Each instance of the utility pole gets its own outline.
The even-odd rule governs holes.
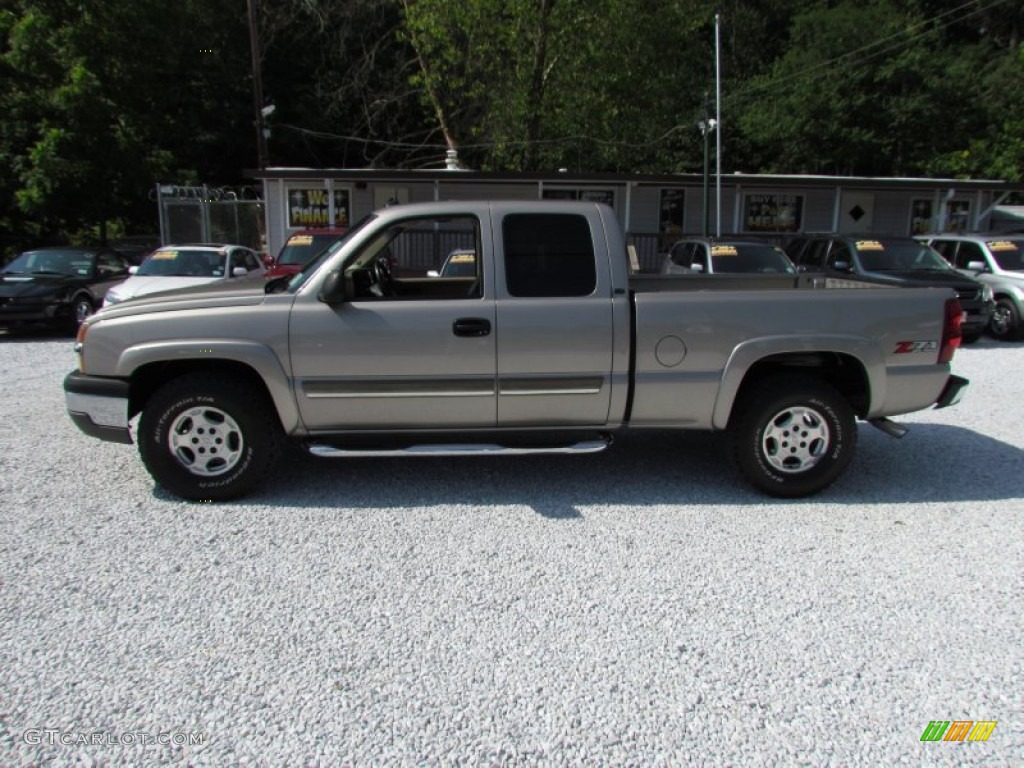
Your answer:
[[[265,169],[268,163],[267,132],[265,128],[264,117],[272,111],[272,107],[265,108],[264,104],[261,69],[261,52],[259,42],[258,26],[259,0],[247,0],[247,6],[251,51],[251,59],[253,90],[254,123],[257,131],[257,147],[258,169]]]

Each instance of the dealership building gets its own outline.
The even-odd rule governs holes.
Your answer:
[[[419,171],[269,168],[251,174],[262,183],[267,251],[275,255],[290,235],[301,229],[349,225],[375,209],[394,203],[489,199],[518,200],[563,199],[599,201],[613,207],[645,271],[657,268],[657,255],[677,237],[707,232],[768,237],[778,241],[798,232],[846,232],[909,235],[923,232],[1010,229],[1022,220],[1000,214],[1010,193],[1024,190],[1024,186],[1000,181],[980,180],[731,174],[706,179],[700,174],[643,175],[559,173],[499,173],[441,169]]]

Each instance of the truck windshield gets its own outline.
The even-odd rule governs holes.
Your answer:
[[[711,246],[713,270],[716,273],[795,273],[796,269],[790,260],[781,249],[767,244],[745,243],[722,243]]]
[[[987,242],[987,246],[1001,269],[1009,271],[1024,271],[1024,239],[1017,240],[1003,239],[1005,240],[991,241]]]
[[[911,241],[904,243],[872,240],[856,242],[856,249],[863,269],[867,271],[949,271],[953,268],[931,247]]]

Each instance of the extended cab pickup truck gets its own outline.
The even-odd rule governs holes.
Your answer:
[[[539,452],[584,453],[605,449],[615,432],[629,427],[728,430],[738,469],[754,486],[771,495],[790,497],[815,493],[835,480],[852,459],[860,418],[898,436],[905,430],[886,417],[956,402],[968,382],[949,371],[959,339],[962,312],[950,289],[879,287],[865,281],[813,275],[630,276],[624,237],[612,209],[597,203],[475,201],[392,206],[363,220],[344,242],[292,277],[143,297],[105,308],[84,323],[76,345],[80,367],[65,378],[66,406],[74,422],[88,435],[125,443],[137,440],[142,460],[157,483],[188,500],[221,500],[240,495],[266,476],[287,439],[301,442],[317,456],[450,455]],[[476,252],[474,275],[428,277],[455,248]]]

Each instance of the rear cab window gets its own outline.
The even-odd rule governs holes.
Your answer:
[[[503,220],[502,232],[504,251],[506,289],[512,297],[565,297],[588,296],[594,293],[598,284],[593,241],[587,217],[576,214],[544,213],[507,214]]]

